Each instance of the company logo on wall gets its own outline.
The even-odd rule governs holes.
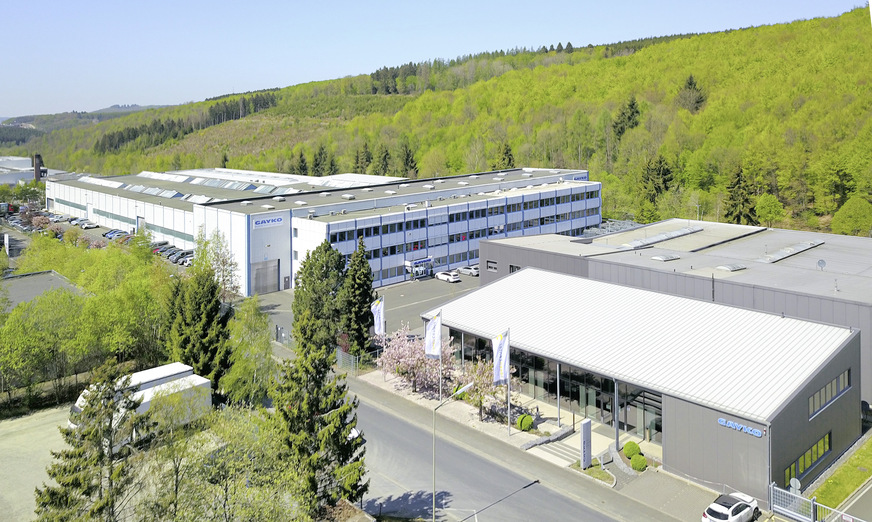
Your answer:
[[[252,227],[254,229],[258,229],[279,226],[283,225],[284,221],[284,217],[280,216],[274,216],[272,217],[257,217],[253,220]]]
[[[740,431],[759,438],[763,436],[763,432],[758,429],[732,421],[727,420],[723,418],[718,418],[718,424],[724,427]]]

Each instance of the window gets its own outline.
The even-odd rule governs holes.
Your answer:
[[[488,271],[493,272],[497,272],[498,268],[497,261],[487,260],[486,263],[486,267]]]
[[[298,230],[295,226],[295,228],[293,228],[293,237],[296,238],[298,237]]]
[[[829,404],[835,400],[850,387],[850,368],[829,382],[809,398],[809,419],[815,415]]]
[[[793,463],[785,469],[784,476],[784,487],[789,487],[791,478],[801,478],[807,474],[814,466],[819,461],[830,454],[831,448],[830,444],[831,438],[831,431],[820,439],[810,448],[805,452]]]
[[[509,268],[509,272],[510,274],[515,272],[521,269],[521,267],[516,265],[511,265],[510,263]]]
[[[293,260],[296,261],[298,260],[298,251],[294,250],[293,253]]]

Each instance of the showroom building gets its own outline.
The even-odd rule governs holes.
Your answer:
[[[616,440],[627,434],[661,449],[663,469],[717,490],[726,487],[746,492],[766,503],[770,482],[784,487],[794,478],[807,485],[861,436],[859,330],[633,288],[535,268],[524,268],[421,315],[427,321],[439,313],[461,358],[491,357],[490,340],[509,329],[511,363],[522,383],[521,393],[615,428]]]
[[[166,240],[186,249],[194,247],[199,230],[207,236],[220,230],[235,257],[241,291],[245,296],[291,288],[295,275],[308,252],[326,239],[348,258],[362,237],[377,287],[479,262],[479,240],[546,233],[580,236],[585,229],[601,224],[600,183],[588,181],[588,171],[520,168],[494,172],[419,180],[355,174],[343,174],[318,178],[226,169],[203,169],[111,177],[83,176],[75,180],[51,181],[46,183],[47,207],[54,211],[85,218],[105,227],[150,231],[155,240]]]
[[[481,284],[486,284],[522,267],[535,267],[607,282],[802,319],[840,325],[861,331],[862,374],[872,376],[872,241],[868,238],[679,219],[672,219],[621,232],[589,238],[569,238],[553,235],[482,242]],[[872,402],[872,379],[863,379],[861,393],[865,413],[869,414],[867,403]]]

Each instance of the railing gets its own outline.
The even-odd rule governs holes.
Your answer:
[[[365,373],[375,367],[375,362],[381,354],[382,348],[367,353],[362,356],[356,356],[337,348],[336,350],[337,368],[350,376],[355,377],[359,376],[361,372]]]
[[[798,494],[778,488],[773,482],[770,486],[770,507],[773,512],[800,522],[828,522],[832,521],[855,522],[866,522],[861,519],[827,506],[817,503],[815,498],[808,499]]]

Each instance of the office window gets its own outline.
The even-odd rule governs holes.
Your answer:
[[[295,228],[293,228],[293,237],[296,238],[298,237],[298,230],[295,226]]]
[[[813,446],[808,449],[793,463],[785,469],[784,476],[784,487],[789,487],[789,483],[792,478],[803,478],[815,464],[829,454],[831,450],[831,431],[816,442]]]
[[[298,259],[298,251],[294,250],[293,253],[293,260],[297,261]]]
[[[510,263],[509,268],[509,272],[510,274],[515,272],[521,269],[521,267],[516,265],[511,265]]]
[[[809,419],[815,415],[829,404],[835,400],[850,387],[850,369],[845,371],[824,386],[809,398]]]
[[[498,265],[496,261],[488,260],[487,259],[486,266],[487,270],[493,272],[497,272],[498,270]]]

